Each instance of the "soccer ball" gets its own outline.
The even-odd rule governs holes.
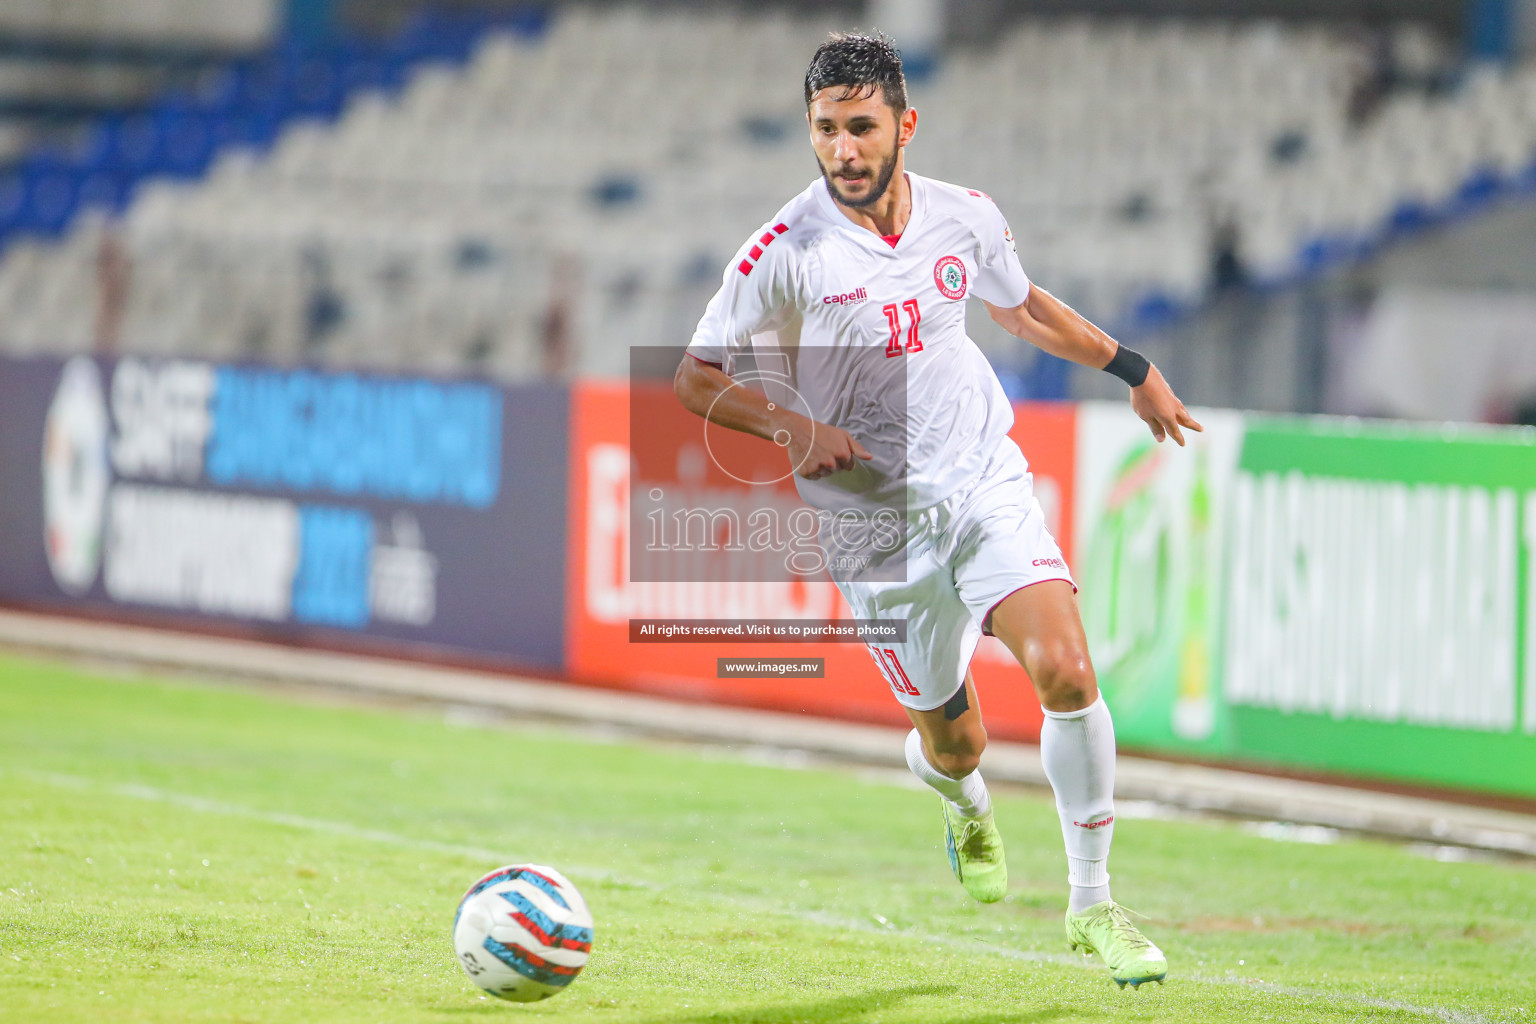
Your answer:
[[[454,952],[473,983],[490,993],[517,1002],[533,1002],[559,993],[572,982],[588,961],[593,935],[593,919],[579,891],[559,872],[546,866],[525,864],[502,867],[488,874],[471,886],[459,904],[453,927]]]

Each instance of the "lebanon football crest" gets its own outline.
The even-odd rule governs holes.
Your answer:
[[[967,277],[963,261],[958,257],[951,255],[943,257],[937,261],[934,270],[935,283],[939,290],[947,299],[960,300],[966,295]]]

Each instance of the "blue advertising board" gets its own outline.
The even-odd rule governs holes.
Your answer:
[[[244,627],[274,639],[359,646],[413,644],[534,667],[559,668],[563,644],[568,396],[558,385],[503,387],[473,380],[410,378],[184,360],[75,358],[0,359],[0,601],[28,607],[127,615],[140,620]]]

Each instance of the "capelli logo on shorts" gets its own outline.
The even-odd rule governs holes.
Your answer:
[[[1073,822],[1074,825],[1085,829],[1092,830],[1104,827],[1112,824],[1115,816],[1111,815],[1100,821],[1087,823],[1076,821]]]
[[[1033,560],[1032,565],[1038,567],[1045,566],[1065,570],[1065,565],[1062,559],[1058,558],[1048,558],[1044,559],[1037,559]]]

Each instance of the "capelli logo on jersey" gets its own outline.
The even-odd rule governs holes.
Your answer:
[[[1065,570],[1064,562],[1059,558],[1038,558],[1033,560],[1032,565],[1038,567],[1050,567]]]
[[[834,295],[824,296],[822,300],[824,304],[837,304],[841,305],[862,303],[868,300],[867,291],[863,286],[853,291]]]

